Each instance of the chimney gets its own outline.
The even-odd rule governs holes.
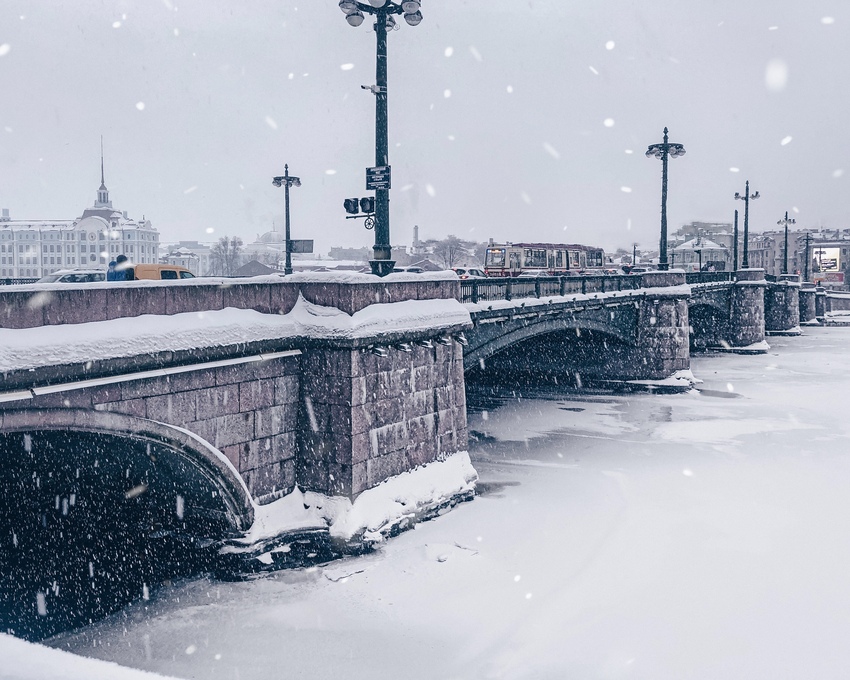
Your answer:
[[[2,211],[2,221],[10,221],[10,217],[9,210],[8,208],[3,208]]]

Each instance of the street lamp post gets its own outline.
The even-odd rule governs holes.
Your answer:
[[[423,20],[420,10],[421,0],[371,0],[367,3],[354,0],[340,0],[339,7],[344,13],[349,24],[356,27],[364,22],[364,13],[375,15],[374,29],[376,33],[376,82],[374,86],[364,88],[371,90],[376,97],[375,138],[375,165],[380,168],[389,168],[388,149],[387,45],[387,31],[399,28],[393,15],[401,14],[409,25],[416,26]],[[389,182],[385,187],[375,188],[375,243],[373,247],[373,259],[370,263],[373,275],[384,276],[392,272],[394,265],[390,240],[389,201]]]
[[[696,254],[697,252],[699,262],[698,269],[699,272],[702,272],[702,250],[701,248],[699,249],[695,249]]]
[[[636,248],[638,244],[637,243],[633,243],[633,249],[632,266],[634,267],[636,264]]]
[[[289,275],[293,273],[291,259],[290,214],[290,208],[289,193],[290,187],[298,187],[302,185],[299,177],[290,176],[288,172],[288,164],[285,164],[285,172],[284,176],[273,177],[273,185],[279,187],[284,185],[285,191],[285,263],[284,274]]]
[[[738,217],[738,212],[737,208],[734,212],[733,246],[733,272],[738,270],[738,244],[739,240]]]
[[[805,247],[804,280],[809,282],[810,253],[810,234],[807,230],[806,235]]]
[[[751,195],[749,192],[749,182],[746,180],[745,191],[743,196],[736,192],[734,198],[738,200],[744,200],[745,204],[744,226],[743,243],[743,251],[742,268],[745,269],[749,268],[748,251],[748,205],[750,200],[758,199],[760,195],[758,191]]]
[[[788,213],[786,210],[784,219],[778,220],[777,225],[784,225],[784,257],[782,274],[788,274],[788,226],[796,223],[796,220],[788,217]]]
[[[676,158],[686,153],[682,144],[668,143],[668,130],[665,126],[663,143],[650,145],[646,153],[647,157],[655,157],[662,160],[662,192],[661,215],[661,229],[659,255],[659,270],[668,270],[667,251],[667,217],[666,212],[667,190],[667,175],[668,157]]]

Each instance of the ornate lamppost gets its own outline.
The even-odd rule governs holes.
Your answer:
[[[344,13],[349,24],[356,27],[363,23],[365,13],[374,15],[377,44],[376,69],[376,82],[374,86],[368,87],[376,97],[376,126],[375,161],[376,169],[386,169],[386,182],[375,186],[376,207],[375,216],[375,243],[373,247],[373,259],[370,263],[373,275],[384,276],[392,272],[395,263],[392,259],[390,239],[389,206],[388,116],[387,109],[387,31],[399,28],[393,15],[401,14],[409,25],[416,26],[421,23],[420,0],[371,0],[367,3],[354,0],[340,0],[339,7]]]
[[[661,215],[661,229],[659,255],[659,270],[668,270],[667,251],[667,217],[666,212],[667,190],[667,175],[668,157],[675,158],[685,154],[686,152],[682,144],[668,142],[668,130],[665,126],[663,143],[650,145],[646,153],[647,157],[655,157],[662,160],[662,192]]]
[[[746,180],[745,191],[743,196],[736,192],[734,198],[737,200],[744,200],[745,204],[744,224],[743,243],[743,249],[742,268],[745,269],[749,268],[748,251],[748,205],[750,200],[758,199],[761,195],[756,190],[752,196],[749,192],[749,182]]]
[[[784,225],[784,259],[783,263],[782,274],[788,274],[788,229],[789,225],[795,224],[796,220],[788,217],[788,213],[786,210],[784,219],[778,220],[777,225]]]
[[[288,172],[288,164],[286,164],[284,176],[273,177],[273,182],[274,186],[279,187],[284,186],[285,190],[285,263],[284,274],[289,275],[293,273],[291,259],[291,253],[292,249],[291,245],[290,228],[290,210],[289,191],[290,187],[301,187],[301,182],[299,177],[290,176]]]

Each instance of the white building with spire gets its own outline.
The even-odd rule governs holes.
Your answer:
[[[39,278],[60,269],[77,268],[105,269],[109,262],[123,253],[134,263],[158,263],[159,233],[148,220],[137,221],[129,218],[127,212],[114,209],[105,183],[102,153],[101,155],[101,182],[94,205],[84,210],[81,216],[74,220],[12,220],[7,209],[3,209],[0,219],[0,278]]]

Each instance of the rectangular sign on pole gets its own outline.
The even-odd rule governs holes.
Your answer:
[[[290,245],[290,253],[312,253],[314,252],[313,248],[314,240],[296,239],[292,239],[289,241]]]
[[[389,190],[391,187],[391,166],[377,166],[379,167],[366,168],[366,190]]]

